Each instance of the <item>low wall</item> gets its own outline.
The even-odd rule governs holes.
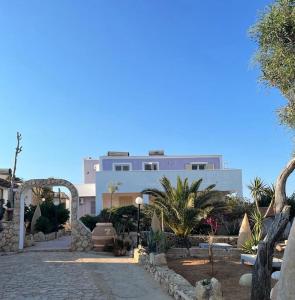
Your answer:
[[[13,252],[18,250],[18,244],[19,242],[18,237],[19,225],[12,221],[3,221],[1,222],[2,226],[2,230],[3,229],[0,233],[0,251],[9,252]]]
[[[193,247],[189,249],[185,248],[171,248],[167,251],[166,255],[167,257],[172,259],[183,258],[191,257],[198,258],[208,258],[208,249],[201,248],[197,247]],[[233,248],[231,249],[213,249],[213,255],[214,259],[222,259],[226,258],[233,259],[240,259],[240,254],[242,253],[241,249]]]
[[[234,247],[238,246],[237,245],[238,236],[228,236],[216,235],[212,237],[212,242],[215,243],[227,243],[233,246]],[[204,243],[208,242],[208,235],[190,235],[189,238],[189,240],[192,246],[194,247],[199,245],[199,243]],[[176,243],[177,237],[172,233],[166,233],[168,232],[165,233],[167,240],[168,244],[172,246]]]
[[[167,293],[175,299],[180,300],[192,300],[196,299],[195,296],[195,288],[184,278],[170,269],[166,266],[156,266],[150,263],[149,255],[145,253],[141,253],[139,256],[139,263],[148,271]]]

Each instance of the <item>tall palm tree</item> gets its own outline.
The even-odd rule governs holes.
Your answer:
[[[169,226],[176,236],[186,239],[191,232],[193,228],[215,208],[220,204],[220,200],[216,200],[216,196],[220,193],[214,189],[216,185],[210,185],[201,191],[199,191],[202,181],[202,179],[194,181],[189,185],[187,177],[182,181],[180,177],[177,177],[177,182],[176,187],[173,187],[171,183],[167,177],[163,176],[160,181],[163,190],[155,189],[146,189],[141,192],[144,194],[149,195],[154,197],[154,205],[163,211],[164,222]]]
[[[262,195],[264,195],[266,186],[260,177],[255,177],[248,187],[250,191],[251,195],[254,200],[256,205],[257,211],[259,211],[259,202],[261,199]]]

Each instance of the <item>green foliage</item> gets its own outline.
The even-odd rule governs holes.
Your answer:
[[[272,5],[268,6],[264,12],[261,15],[257,23],[251,28],[250,33],[251,37],[258,43],[258,49],[255,60],[260,66],[261,70],[261,80],[271,87],[277,87],[288,100],[287,105],[280,111],[279,115],[283,123],[295,129],[295,0],[276,0]]]
[[[294,218],[295,216],[295,194],[294,192],[291,196],[287,197],[287,205],[290,205],[291,206],[290,213],[290,220]]]
[[[260,177],[255,177],[253,181],[248,185],[248,189],[250,190],[251,195],[255,202],[258,211],[259,207],[259,202],[261,201],[261,197],[264,195],[266,186],[265,184]]]
[[[133,205],[129,205],[131,206],[126,206],[107,209],[103,209],[98,216],[91,216],[87,215],[80,218],[80,219],[84,224],[86,226],[92,231],[95,227],[96,223],[101,222],[111,222],[118,233],[122,233],[124,232],[128,233],[137,229],[137,220],[138,208]],[[148,226],[149,227],[151,222],[150,211],[148,210],[146,215],[145,205],[141,212],[141,230],[145,230]]]
[[[251,238],[245,242],[243,246],[242,244],[242,249],[244,253],[251,254],[256,254],[257,251],[256,248],[258,244],[255,239]]]
[[[40,204],[41,214],[42,218],[43,217],[50,221],[50,225],[49,227],[51,231],[49,232],[54,232],[56,225],[57,227],[58,228],[62,228],[65,223],[69,220],[70,214],[69,210],[65,208],[65,204],[63,203],[62,203],[57,206],[55,206],[51,200],[46,200]],[[28,206],[25,206],[25,215],[24,217],[26,222],[31,222],[36,208],[36,206],[32,205]],[[42,225],[46,223],[46,221],[42,221]],[[41,231],[45,233],[43,230]],[[47,231],[49,230],[44,230]]]
[[[92,231],[95,227],[97,222],[98,223],[100,220],[98,216],[85,215],[80,218],[80,221],[82,221],[82,223]]]
[[[127,251],[130,251],[131,249],[131,245],[130,241],[122,239],[123,238],[117,238],[114,240],[113,251],[115,256],[122,256],[126,255]]]
[[[153,252],[154,253],[163,253],[167,251],[168,249],[166,241],[166,238],[164,233],[160,231],[155,232],[151,229],[148,233],[147,238],[147,244],[149,253]]]
[[[185,238],[190,234],[193,229],[200,221],[208,216],[208,214],[220,207],[221,202],[215,198],[220,192],[213,190],[216,185],[211,185],[201,191],[199,189],[202,182],[202,179],[192,182],[190,186],[186,177],[183,182],[179,176],[177,179],[177,184],[174,188],[168,178],[164,176],[160,181],[163,190],[153,189],[147,189],[141,192],[154,197],[154,205],[158,210],[163,211],[164,219],[165,223],[177,236]]]
[[[50,233],[54,231],[54,226],[48,217],[42,216],[38,218],[35,225],[35,230],[39,232],[40,231],[46,234]]]
[[[263,217],[260,212],[261,211],[254,210],[250,217],[250,221],[254,224],[253,227],[252,231],[252,235],[255,241],[260,241],[262,236],[263,222]]]
[[[242,247],[242,248],[245,253],[254,254],[257,252],[257,248],[258,244],[262,237],[263,219],[263,217],[259,211],[255,210],[254,210],[250,217],[251,222],[253,223],[253,227],[251,237],[250,239],[246,241]]]

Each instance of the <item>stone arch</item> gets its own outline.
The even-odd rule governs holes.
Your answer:
[[[91,235],[91,231],[78,219],[78,213],[79,197],[78,192],[75,186],[70,182],[66,180],[62,179],[50,179],[35,179],[29,180],[24,182],[18,190],[16,194],[15,203],[15,207],[14,216],[16,224],[18,219],[19,231],[19,249],[23,249],[24,243],[24,230],[22,224],[24,224],[24,191],[35,187],[40,188],[57,186],[61,186],[65,187],[70,191],[71,195],[71,251],[88,251],[93,248],[93,244]]]

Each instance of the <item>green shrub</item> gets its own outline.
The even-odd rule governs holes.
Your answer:
[[[41,216],[46,218],[48,219],[50,224],[49,229],[50,227],[51,232],[55,231],[55,226],[56,224],[58,228],[63,228],[63,225],[68,221],[70,216],[70,212],[69,210],[65,208],[65,204],[63,203],[60,204],[56,206],[53,204],[52,200],[46,200],[40,204],[41,214]],[[25,206],[25,213],[24,217],[26,222],[31,222],[36,208],[36,206],[32,205],[28,205],[30,206]],[[29,224],[28,230],[30,230],[30,226]]]
[[[81,217],[80,220],[82,223],[92,231],[93,231],[94,227],[95,229],[96,223],[98,223],[100,221],[98,216],[84,215],[86,216]]]
[[[46,217],[42,216],[38,218],[35,225],[35,230],[39,232],[40,231],[46,234],[50,233],[54,231],[54,226],[50,220]]]
[[[168,250],[166,240],[165,234],[162,232],[160,231],[154,232],[151,228],[147,235],[147,244],[149,253],[153,252],[154,253],[162,253],[167,251]]]

